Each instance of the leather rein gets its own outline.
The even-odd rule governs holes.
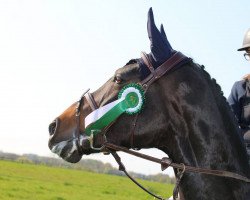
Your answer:
[[[198,173],[223,177],[231,178],[245,182],[250,184],[250,179],[246,177],[239,174],[227,171],[221,170],[215,170],[204,168],[190,166],[183,164],[173,163],[170,158],[164,157],[161,159],[157,158],[131,150],[127,148],[110,143],[106,139],[105,134],[113,123],[106,128],[105,129],[103,135],[104,140],[103,144],[101,148],[95,148],[93,144],[93,137],[91,138],[90,145],[92,149],[101,151],[105,153],[110,153],[115,159],[119,166],[119,170],[124,172],[133,182],[146,192],[156,198],[161,200],[165,200],[163,198],[154,194],[148,190],[139,183],[132,177],[128,174],[125,167],[116,151],[121,151],[134,156],[153,162],[157,163],[161,165],[161,170],[163,171],[169,167],[169,166],[177,169],[176,178],[176,182],[175,187],[173,193],[173,198],[176,199],[178,195],[179,188],[179,184],[183,175],[185,172]],[[140,83],[145,91],[146,92],[150,85],[160,78],[183,61],[191,58],[188,58],[180,52],[177,52],[159,67],[155,69],[151,63],[149,58],[146,53],[142,52],[142,58],[144,62],[147,66],[151,73]],[[91,93],[89,93],[89,88],[81,97],[77,104],[76,109],[76,118],[77,128],[75,137],[77,141],[77,148],[80,154],[82,152],[81,148],[80,139],[80,110],[83,97],[85,97],[93,111],[94,109],[95,111],[98,107]],[[133,150],[134,136],[134,132],[136,125],[138,114],[136,114],[134,119],[130,133],[130,143]]]

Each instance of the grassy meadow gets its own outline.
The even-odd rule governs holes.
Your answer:
[[[51,167],[41,165],[29,164],[0,160],[0,200],[85,200],[89,199],[94,200],[148,200],[153,198],[139,188],[127,178],[118,176],[93,173],[84,171],[61,168]],[[167,197],[171,196],[173,185],[141,180],[138,182],[140,182],[153,192]]]

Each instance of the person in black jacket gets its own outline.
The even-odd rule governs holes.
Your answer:
[[[231,90],[231,92],[228,98],[229,105],[230,105],[237,119],[239,124],[239,128],[241,129],[241,134],[244,139],[244,141],[246,145],[249,156],[250,156],[250,74],[248,74],[244,76],[242,80],[235,82]],[[249,28],[244,37],[242,47],[237,51],[245,51],[244,54],[245,59],[248,61],[250,60],[250,30]]]

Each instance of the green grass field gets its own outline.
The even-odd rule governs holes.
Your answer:
[[[0,200],[76,200],[84,200],[88,199],[95,200],[139,200],[154,199],[139,188],[126,177],[113,176],[113,175],[98,174],[84,171],[51,167],[39,165],[18,163],[19,162],[13,162],[0,160]],[[167,197],[171,196],[173,185],[159,183],[141,180],[140,182],[153,192]]]

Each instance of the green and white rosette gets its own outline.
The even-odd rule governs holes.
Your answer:
[[[136,84],[132,83],[134,84],[129,84],[123,87],[118,96],[118,100],[112,102],[104,106],[99,108],[88,115],[85,119],[85,131],[87,135],[96,134],[106,127],[118,118],[121,114],[126,113],[130,115],[132,115],[138,113],[142,110],[145,100],[144,92],[142,88],[139,84]]]
[[[130,115],[136,114],[142,110],[145,99],[144,92],[141,86],[142,85],[131,83],[133,84],[129,84],[123,87],[121,91],[119,92],[118,99],[124,99],[122,104],[123,104],[125,112],[126,113]]]

